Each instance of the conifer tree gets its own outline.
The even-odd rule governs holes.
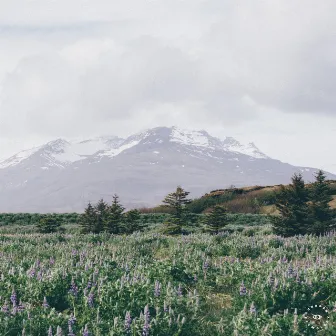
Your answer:
[[[89,201],[88,205],[83,214],[81,214],[79,221],[79,225],[80,223],[82,233],[86,233],[95,232],[95,228],[97,227],[97,215],[96,215],[94,207],[92,206],[90,202]]]
[[[47,215],[43,215],[37,225],[38,231],[41,233],[53,233],[59,231],[61,227],[60,223],[56,220],[56,218],[49,214]]]
[[[275,233],[284,236],[290,236],[307,233],[312,222],[312,219],[309,213],[308,198],[308,193],[301,174],[294,174],[292,178],[292,184],[288,187],[281,186],[280,190],[276,195],[276,200],[275,204],[277,209],[280,213],[280,216],[273,217],[273,228]]]
[[[333,220],[334,214],[329,204],[333,199],[331,195],[332,193],[330,187],[326,181],[326,177],[325,173],[320,169],[315,176],[315,182],[313,183],[309,194],[310,198],[310,211],[314,221],[309,229],[309,233],[318,234],[322,234],[326,232],[331,231],[333,227]]]
[[[163,201],[163,203],[173,210],[173,213],[170,221],[168,222],[171,224],[179,226],[181,228],[183,224],[187,220],[188,216],[188,212],[186,208],[186,205],[190,203],[192,201],[186,197],[191,193],[186,191],[180,186],[178,186],[175,192],[168,194]]]
[[[136,231],[140,231],[144,226],[140,221],[141,215],[140,217],[140,212],[136,209],[132,209],[124,214],[124,220],[125,226],[124,224],[125,232],[129,234],[130,234]]]
[[[108,206],[106,202],[105,203],[103,199],[100,199],[94,208],[96,216],[96,219],[95,224],[93,228],[93,232],[95,233],[99,233],[103,231],[105,229],[105,225],[108,215]]]
[[[205,218],[204,218],[203,222],[206,226],[206,231],[210,232],[211,233],[218,234],[221,229],[225,227],[228,223],[227,222],[227,210],[222,206],[216,205],[212,210],[210,213],[206,214]]]
[[[125,209],[120,203],[119,198],[116,193],[113,197],[112,203],[108,208],[108,212],[107,217],[105,223],[105,230],[113,234],[117,234],[125,232],[124,220],[124,216],[123,213]]]

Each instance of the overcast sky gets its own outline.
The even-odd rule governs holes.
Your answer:
[[[252,141],[266,154],[292,164],[317,167],[336,172],[336,0],[288,0],[130,0],[1,0],[0,5],[0,160],[18,151],[60,137],[86,137],[109,134],[123,136],[151,127],[162,126],[176,126],[207,130],[212,136],[231,136],[243,141]]]

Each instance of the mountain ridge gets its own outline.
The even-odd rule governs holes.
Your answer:
[[[260,151],[253,143],[243,144],[230,136],[222,140],[212,136],[207,131],[186,130],[174,126],[148,129],[123,138],[115,136],[107,136],[81,140],[56,139],[33,149],[20,152],[0,163],[0,212],[46,212],[83,211],[88,201],[96,202],[100,198],[110,201],[114,193],[118,194],[126,208],[135,207],[151,206],[159,204],[165,195],[181,184],[185,189],[190,191],[192,196],[196,197],[212,189],[224,188],[231,185],[242,186],[254,185],[287,184],[293,172],[301,172],[305,179],[312,180],[315,168],[305,167],[296,167],[271,158]],[[335,175],[327,173],[329,178],[336,179]]]

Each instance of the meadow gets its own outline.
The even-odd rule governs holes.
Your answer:
[[[335,321],[336,317],[336,232],[321,237],[301,236],[282,238],[272,234],[266,218],[251,214],[248,219],[240,216],[232,217],[231,229],[218,235],[212,235],[195,232],[188,235],[166,236],[154,231],[159,221],[152,220],[147,232],[125,236],[78,234],[76,225],[68,223],[65,234],[36,234],[33,225],[22,226],[6,225],[1,227],[0,240],[0,335],[50,335],[144,335],[172,336],[177,335],[195,336],[238,335],[336,335]],[[310,326],[304,315],[310,305],[328,306],[328,316],[324,316],[327,328],[319,332]]]

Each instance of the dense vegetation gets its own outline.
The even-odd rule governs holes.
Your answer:
[[[244,196],[244,191],[212,192],[211,201],[189,200],[187,192],[180,186],[164,198],[161,208],[165,213],[142,213],[136,209],[125,212],[116,194],[110,205],[100,200],[96,205],[88,204],[83,214],[0,214],[0,335],[18,336],[57,335],[79,336],[98,335],[187,336],[246,335],[317,335],[317,330],[312,328],[304,314],[311,305],[322,305],[328,308],[329,314],[321,316],[322,322],[327,322],[322,335],[336,335],[336,301],[336,248],[335,213],[330,206],[332,191],[331,185],[320,170],[316,176],[316,182],[307,186],[300,175],[294,175],[290,186],[278,186],[275,192],[266,191],[262,202],[273,202],[279,212],[277,216],[254,214],[229,213],[227,205]],[[261,200],[253,197],[249,206],[259,209]],[[263,187],[258,187],[250,193],[260,192]]]
[[[336,261],[336,234],[319,237],[308,236],[289,238],[281,238],[261,231],[256,231],[253,237],[239,233],[217,235],[201,234],[171,237],[156,233],[136,234],[127,236],[99,235],[28,235],[2,236],[0,242],[1,257],[0,262],[1,281],[0,292],[2,310],[0,314],[0,335],[7,335],[37,335],[55,335],[58,327],[58,335],[186,335],[195,336],[242,335],[317,335],[302,317],[309,305],[321,303],[330,308],[329,329],[322,335],[334,335],[336,331],[332,323],[336,316],[332,311],[336,301],[335,267]]]

